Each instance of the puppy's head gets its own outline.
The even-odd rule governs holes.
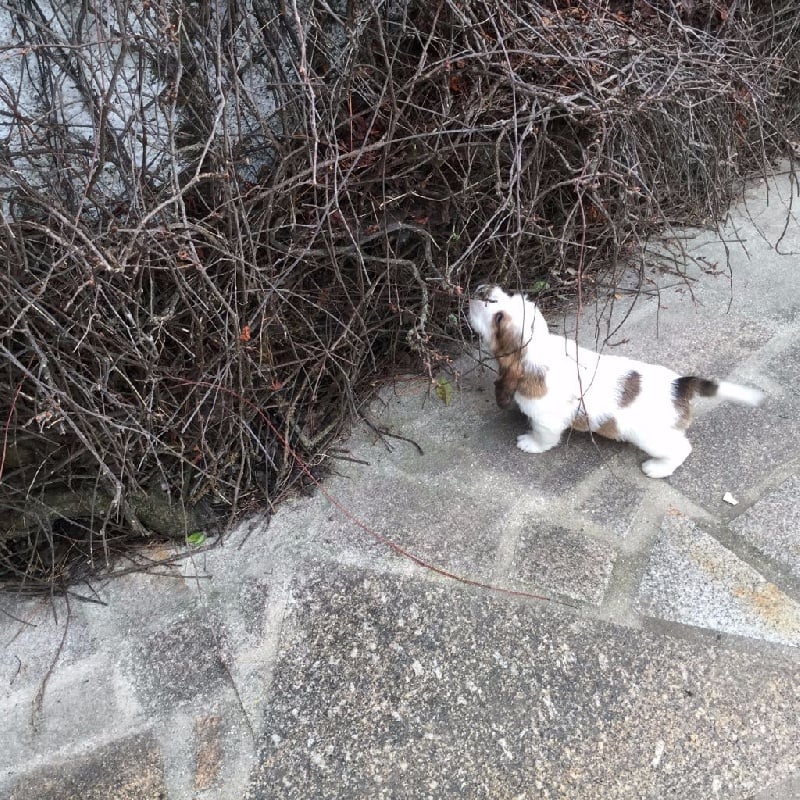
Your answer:
[[[526,363],[529,350],[536,340],[548,334],[546,322],[534,304],[520,294],[507,295],[500,287],[479,287],[470,304],[470,325],[498,361],[499,373],[495,386],[496,402],[502,409],[510,406],[517,391],[531,397],[542,397],[546,391],[543,373],[532,370]]]

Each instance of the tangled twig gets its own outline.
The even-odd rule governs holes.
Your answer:
[[[72,582],[149,534],[185,536],[216,507],[232,513],[280,495],[304,477],[290,451],[315,468],[389,366],[409,359],[433,372],[463,335],[461,308],[468,286],[489,278],[556,300],[635,256],[652,233],[677,223],[716,220],[745,177],[789,150],[800,120],[800,9],[789,0],[764,5],[753,0],[566,0],[495,2],[353,0],[341,8],[323,0],[204,3],[126,0],[44,10],[35,0],[0,3],[20,34],[20,45],[0,54],[20,79],[0,78],[0,346],[2,445],[0,496],[0,582],[5,589],[38,591]]]

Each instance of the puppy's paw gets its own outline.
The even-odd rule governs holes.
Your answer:
[[[533,453],[540,453],[544,452],[552,447],[544,446],[538,442],[534,436],[530,434],[522,434],[517,437],[517,447],[524,452]]]
[[[666,459],[652,458],[643,462],[641,466],[643,472],[649,477],[657,479],[664,478],[672,475],[680,463],[676,463],[674,460]]]

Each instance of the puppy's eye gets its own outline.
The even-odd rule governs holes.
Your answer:
[[[494,315],[493,320],[494,318],[494,323],[498,325],[504,321],[505,315],[503,311],[497,311]]]

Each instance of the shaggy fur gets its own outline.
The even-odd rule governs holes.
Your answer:
[[[535,304],[520,294],[508,295],[498,287],[482,288],[470,303],[470,324],[498,361],[498,377],[495,385],[496,401],[501,408],[509,408],[514,401],[531,422],[531,431],[518,437],[517,446],[528,453],[543,453],[558,444],[565,429],[571,428],[633,443],[650,456],[641,466],[646,475],[655,478],[669,477],[688,456],[692,448],[685,434],[691,418],[691,401],[695,396],[716,397],[747,405],[759,406],[764,396],[757,390],[725,382],[716,382],[693,376],[681,376],[668,368],[623,357],[595,353],[562,336],[550,334],[547,324]]]

